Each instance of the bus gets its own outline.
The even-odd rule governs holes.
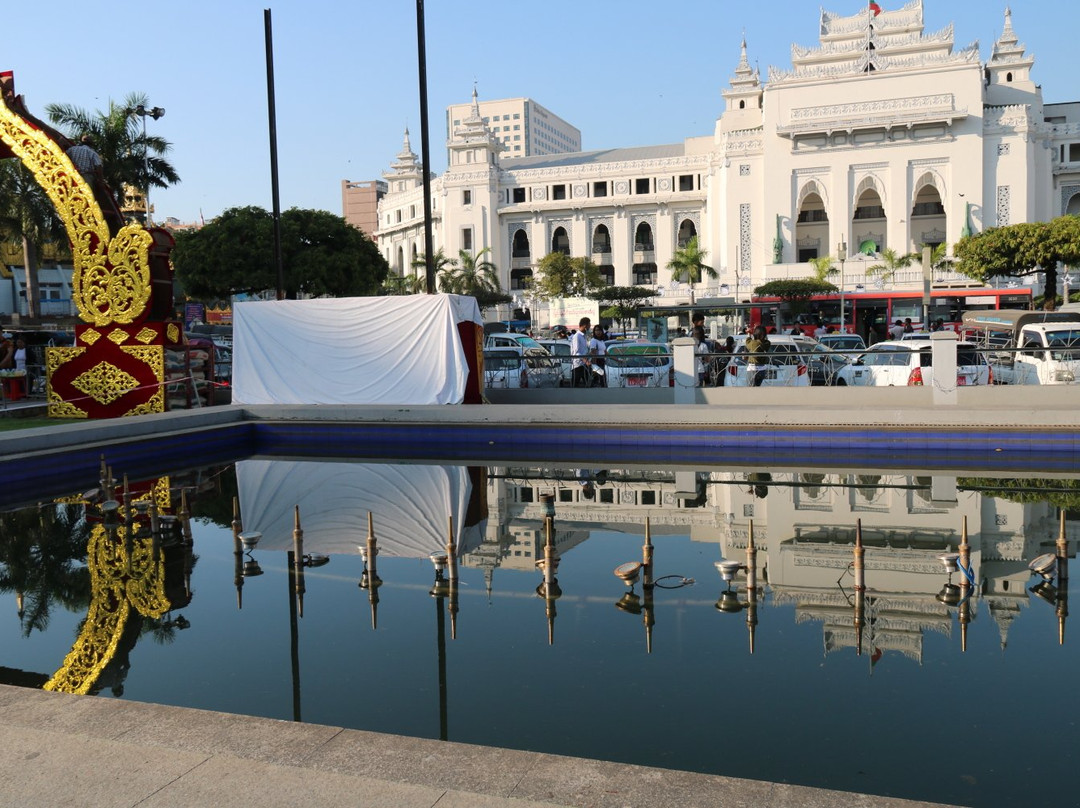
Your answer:
[[[1027,309],[1032,307],[1033,300],[1031,287],[1000,289],[985,287],[968,288],[944,288],[932,290],[929,308],[929,322],[923,323],[923,294],[921,290],[860,292],[844,293],[844,332],[860,334],[868,344],[888,338],[888,327],[897,320],[910,319],[914,330],[928,330],[939,318],[947,329],[959,330],[964,311],[1000,309]],[[813,297],[797,308],[802,310],[794,313],[792,303],[776,297],[756,296],[752,298],[749,320],[751,326],[762,324],[778,333],[790,333],[796,326],[804,335],[813,336],[819,325],[840,332],[840,293],[836,292]]]

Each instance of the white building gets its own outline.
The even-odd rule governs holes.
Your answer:
[[[814,47],[793,46],[790,69],[771,68],[766,83],[750,65],[744,41],[713,135],[650,147],[519,157],[505,153],[502,130],[475,99],[450,132],[448,170],[433,181],[434,243],[448,254],[489,247],[505,290],[523,290],[541,257],[555,250],[593,258],[613,285],[655,285],[672,303],[686,299],[687,290],[672,284],[666,265],[680,245],[696,234],[719,276],[699,297],[729,291],[746,300],[753,288],[771,279],[810,276],[809,258],[837,254],[841,241],[848,247],[844,283],[866,283],[865,269],[887,248],[903,254],[941,243],[954,244],[965,231],[1080,213],[1080,103],[1045,104],[1031,74],[1034,61],[1017,38],[1009,10],[987,63],[981,63],[978,43],[955,47],[953,27],[925,32],[922,0],[913,0],[898,10],[841,17],[822,10]],[[390,190],[380,204],[377,242],[394,270],[408,275],[412,258],[423,252],[422,171],[406,137],[405,147],[387,175]],[[894,276],[895,285],[921,283],[921,270]]]
[[[508,157],[518,157],[582,151],[581,131],[530,98],[514,98],[478,102],[478,110],[483,122],[502,145],[504,154]],[[449,106],[446,113],[447,141],[453,140],[456,132],[473,113],[473,104],[459,104]]]

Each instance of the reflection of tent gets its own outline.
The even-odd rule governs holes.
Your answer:
[[[458,552],[466,552],[481,543],[483,523],[468,530],[464,524],[472,488],[467,467],[445,466],[367,464],[339,462],[255,459],[237,462],[236,469],[243,530],[263,533],[258,550],[291,550],[295,507],[299,505],[305,552],[357,554],[367,535],[367,513],[371,510],[380,555],[423,558],[436,551],[445,551],[449,515],[453,515]]]
[[[446,294],[367,298],[346,298],[238,303],[234,308],[233,381],[232,402],[239,404],[448,404],[479,401],[479,374],[469,374],[477,361],[476,343],[481,337],[482,321],[475,298]]]

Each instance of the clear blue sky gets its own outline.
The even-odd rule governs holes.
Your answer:
[[[99,110],[137,90],[167,114],[147,126],[174,144],[170,156],[183,181],[178,186],[151,194],[157,218],[209,219],[228,207],[251,204],[271,208],[263,11],[272,8],[281,205],[341,211],[340,180],[378,179],[400,149],[404,127],[412,131],[414,151],[420,153],[415,0],[291,0],[276,3],[233,0],[139,3],[128,0],[7,0],[3,13],[0,69],[15,69],[17,89],[36,114],[53,101]],[[718,0],[686,0],[669,4],[632,0],[547,0],[539,4],[484,0],[426,0],[428,87],[432,168],[445,168],[445,106],[469,100],[475,80],[481,99],[530,96],[582,130],[584,149],[667,143],[711,133],[745,33],[751,64],[790,68],[790,44],[816,45],[820,4],[806,0],[737,3]],[[1013,29],[1035,59],[1034,75],[1047,102],[1080,101],[1073,37],[1080,35],[1080,4],[1047,0],[1013,0]],[[957,48],[978,41],[984,61],[1003,27],[1005,3],[925,0],[926,31],[934,32],[954,22]],[[860,0],[829,0],[823,5],[832,12],[851,15],[866,7]],[[878,0],[885,10],[902,7],[900,0]]]

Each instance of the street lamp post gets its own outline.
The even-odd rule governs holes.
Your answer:
[[[150,178],[147,139],[146,119],[148,116],[156,120],[160,119],[165,113],[165,109],[158,107],[148,108],[141,103],[130,112],[142,118],[143,153],[145,181],[144,197],[146,214],[146,225],[150,226],[151,222],[150,189]]]
[[[840,309],[840,334],[846,333],[845,319],[846,320],[844,304],[844,263],[846,259],[847,251],[847,245],[842,235],[841,241],[837,244],[837,256],[841,264],[840,275],[840,291],[839,295]]]

